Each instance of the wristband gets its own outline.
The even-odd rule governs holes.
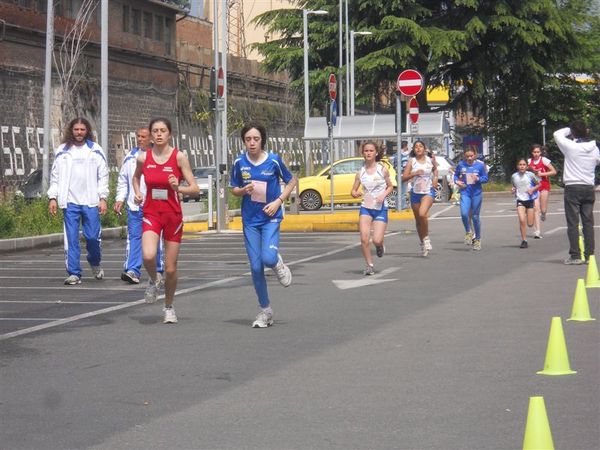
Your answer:
[[[281,197],[282,196],[278,197],[278,198],[281,202],[283,205],[284,201]]]

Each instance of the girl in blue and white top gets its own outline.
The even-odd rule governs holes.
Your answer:
[[[417,231],[419,238],[423,256],[426,257],[432,249],[431,241],[429,237],[428,220],[428,213],[433,203],[438,182],[438,174],[437,165],[434,159],[427,155],[426,147],[424,141],[416,140],[413,145],[411,156],[404,170],[402,177],[402,181],[411,181],[412,185],[410,196],[411,206],[415,219]]]
[[[463,154],[463,160],[459,162],[455,170],[454,177],[454,181],[458,186],[460,190],[460,205],[461,217],[465,230],[465,244],[472,245],[473,250],[477,251],[481,250],[481,232],[480,213],[483,197],[483,193],[482,184],[488,182],[488,175],[486,167],[484,163],[476,159],[477,155],[476,151],[472,148],[466,148]],[[474,230],[471,230],[471,220],[472,220]]]
[[[266,279],[264,273],[264,266],[272,268],[275,272],[280,283],[285,287],[291,285],[292,277],[290,269],[285,265],[279,252],[280,224],[283,218],[283,204],[294,188],[297,182],[278,155],[264,151],[264,146],[267,140],[266,129],[261,125],[252,123],[245,125],[240,134],[247,150],[235,160],[233,164],[230,184],[233,195],[243,197],[241,208],[245,246],[251,268],[252,279],[261,310],[251,326],[257,328],[265,328],[273,325],[273,313],[268,295]],[[286,183],[283,193],[280,186],[280,179]]]
[[[522,242],[519,248],[528,248],[528,243],[526,237],[526,225],[530,227],[534,226],[534,213],[535,201],[539,195],[538,191],[541,185],[539,178],[533,173],[528,170],[528,162],[524,158],[520,158],[517,163],[518,171],[512,174],[511,181],[513,186],[511,191],[515,194],[516,200],[516,204]]]
[[[379,161],[383,153],[381,147],[371,141],[361,144],[361,152],[364,158],[364,165],[356,174],[355,181],[351,191],[351,196],[355,198],[363,197],[359,214],[359,226],[362,252],[366,263],[365,275],[374,275],[374,267],[369,242],[371,232],[373,228],[373,235],[372,239],[376,249],[377,256],[382,257],[384,253],[384,247],[383,242],[388,220],[388,207],[386,198],[391,192],[393,188],[389,172]],[[360,189],[362,185],[362,193]]]

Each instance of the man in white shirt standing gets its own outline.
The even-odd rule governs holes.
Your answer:
[[[127,229],[127,244],[125,260],[121,276],[122,280],[131,284],[139,284],[142,264],[142,250],[141,246],[143,211],[141,205],[136,204],[134,200],[135,194],[132,184],[133,175],[136,168],[136,160],[139,152],[143,152],[150,147],[150,133],[148,128],[141,128],[136,131],[136,145],[124,158],[119,174],[117,185],[116,201],[113,208],[117,214],[121,214],[123,205],[126,200],[128,214]],[[162,261],[162,241],[159,240],[156,262],[156,269],[160,283],[162,280],[162,275],[164,271],[164,265]],[[141,186],[142,194],[145,195],[145,185],[142,178]]]
[[[63,211],[65,260],[68,276],[65,280],[65,285],[76,285],[81,283],[81,275],[79,235],[80,223],[86,240],[87,258],[95,278],[100,280],[105,276],[101,264],[101,229],[100,216],[106,214],[109,190],[108,181],[109,177],[106,157],[101,147],[94,142],[90,122],[83,118],[76,118],[70,122],[64,133],[63,142],[56,150],[50,180],[48,193],[49,201],[49,213],[54,216],[60,207]]]
[[[560,150],[564,155],[563,180],[565,185],[564,194],[564,205],[567,224],[567,231],[569,242],[569,258],[563,262],[568,265],[577,265],[586,263],[590,255],[594,255],[594,223],[593,210],[595,199],[594,183],[596,166],[600,163],[600,152],[595,141],[588,140],[589,130],[584,121],[576,120],[569,127],[554,131],[554,138]],[[581,259],[579,244],[579,220],[581,216],[584,244],[584,260]]]

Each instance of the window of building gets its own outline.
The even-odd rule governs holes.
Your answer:
[[[132,33],[139,35],[141,35],[141,10],[132,8],[131,10],[132,18]]]
[[[157,41],[162,41],[163,39],[163,34],[164,18],[161,16],[157,15],[155,16],[154,17],[154,39]]]
[[[122,12],[122,31],[125,32],[129,32],[130,30],[130,7],[127,5],[123,5]]]
[[[144,37],[150,39],[154,38],[153,37],[153,17],[152,13],[146,12],[143,13],[144,25]]]
[[[173,27],[173,20],[168,18],[165,18],[165,48],[166,54],[170,55],[171,53],[171,43]]]

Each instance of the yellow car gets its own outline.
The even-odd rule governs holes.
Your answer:
[[[305,210],[313,211],[331,203],[331,164],[313,176],[303,177],[299,178],[299,204]],[[362,198],[353,198],[350,193],[355,179],[356,174],[363,164],[365,160],[361,157],[353,157],[339,160],[333,163],[334,183],[334,204],[361,204]],[[388,197],[388,202],[389,208],[395,208],[397,192],[396,189],[397,183],[395,171],[388,160],[384,158],[380,162],[388,169],[394,189]]]

